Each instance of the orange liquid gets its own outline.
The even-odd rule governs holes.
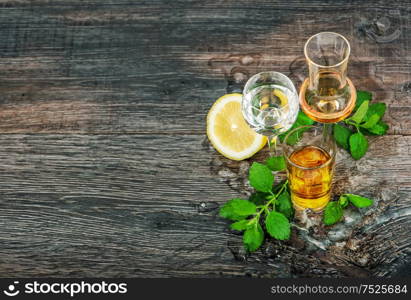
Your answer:
[[[334,162],[327,163],[331,158],[329,154],[324,150],[318,147],[312,146],[307,146],[293,152],[289,159],[296,165],[303,167],[302,169],[289,163],[287,167],[290,185],[292,201],[296,209],[300,210],[309,208],[315,211],[321,210],[326,206],[330,199]],[[303,169],[305,168],[316,168],[314,169]]]

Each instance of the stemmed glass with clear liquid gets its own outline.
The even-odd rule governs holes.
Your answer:
[[[298,94],[292,82],[288,77],[281,73],[275,72],[262,72],[252,76],[247,82],[243,90],[242,109],[244,118],[251,128],[260,134],[267,136],[271,156],[278,155],[277,144],[277,136],[289,130],[296,120],[299,108]]]

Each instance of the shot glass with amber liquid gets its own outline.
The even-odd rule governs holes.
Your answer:
[[[293,206],[297,210],[311,209],[313,211],[321,211],[327,204],[330,200],[335,161],[336,149],[335,141],[331,135],[323,135],[323,127],[307,125],[296,128],[288,133],[283,142],[283,149],[287,164],[287,173]]]

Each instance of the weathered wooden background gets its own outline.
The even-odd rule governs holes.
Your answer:
[[[222,1],[40,0],[0,0],[0,277],[56,276],[149,277],[292,276],[389,276],[410,274],[411,183],[411,5],[409,0],[325,1],[282,0],[278,1],[236,0]],[[205,135],[205,117],[213,101],[227,92],[238,91],[249,75],[264,70],[277,70],[290,76],[298,86],[307,73],[303,55],[303,45],[308,36],[321,31],[335,31],[347,36],[353,46],[348,74],[358,88],[372,91],[376,99],[389,105],[385,120],[390,126],[389,136],[372,138],[369,153],[356,163],[344,151],[339,152],[335,192],[351,192],[373,197],[377,203],[373,209],[347,212],[345,223],[332,229],[301,224],[295,228],[291,241],[283,243],[267,240],[263,248],[250,256],[241,249],[241,237],[228,230],[227,222],[217,216],[217,207],[231,197],[243,196],[249,190],[244,181],[250,161],[264,158],[264,152],[249,161],[237,163],[224,159],[211,148]]]

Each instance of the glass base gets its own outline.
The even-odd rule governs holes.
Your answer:
[[[321,197],[315,199],[303,198],[296,195],[292,193],[291,195],[291,199],[295,210],[300,210],[298,211],[309,209],[315,212],[321,212],[326,206],[330,200],[330,192],[325,195]]]
[[[306,95],[309,84],[309,77],[303,83],[300,89],[299,97],[300,105],[302,110],[307,116],[316,121],[322,123],[335,123],[345,119],[351,114],[355,106],[356,100],[356,90],[352,82],[349,78],[346,78],[346,81],[349,87],[350,93],[350,97],[347,104],[343,110],[331,113],[326,113],[320,112],[316,110],[309,105],[306,100]]]

